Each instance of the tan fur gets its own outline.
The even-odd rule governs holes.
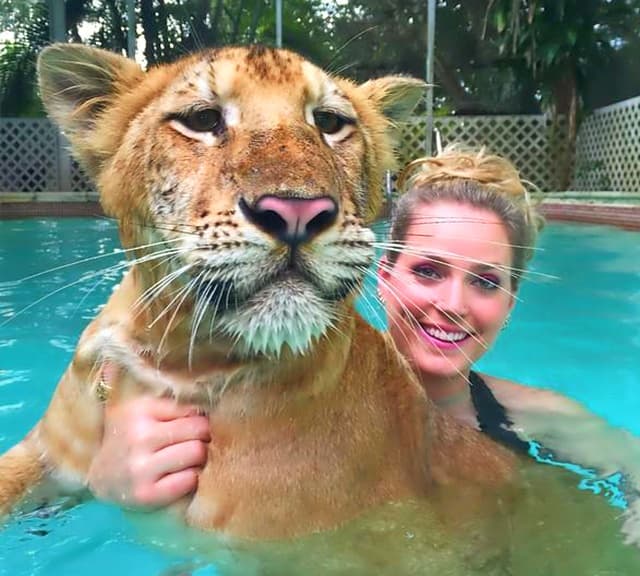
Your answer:
[[[428,500],[441,491],[477,489],[479,495],[510,480],[514,463],[511,455],[475,432],[457,425],[436,411],[388,338],[370,327],[354,313],[351,295],[333,300],[327,296],[340,287],[340,265],[359,283],[373,257],[370,234],[364,227],[380,209],[382,172],[393,165],[392,122],[410,109],[422,92],[421,82],[391,77],[358,86],[344,79],[333,79],[293,53],[257,47],[211,50],[144,73],[131,62],[97,50],[60,44],[47,50],[39,62],[43,101],[72,141],[74,153],[99,184],[104,209],[118,219],[123,245],[128,248],[162,240],[191,249],[170,262],[153,260],[133,266],[98,317],[88,327],[44,417],[32,435],[0,459],[0,511],[10,509],[47,474],[58,482],[80,490],[102,432],[102,406],[95,393],[100,365],[107,360],[119,366],[110,402],[141,394],[164,395],[201,406],[209,415],[214,441],[196,493],[177,508],[190,525],[250,538],[286,537],[331,528],[383,502],[418,498]],[[266,194],[307,198],[329,196],[340,206],[337,220],[329,229],[297,249],[313,280],[274,278],[275,296],[269,292],[271,284],[249,294],[237,309],[218,316],[210,309],[202,326],[215,326],[214,331],[191,334],[198,308],[192,296],[171,307],[174,291],[162,290],[148,306],[137,306],[140,297],[166,274],[188,262],[198,270],[237,269],[237,281],[258,283],[289,258],[286,246],[253,226],[236,206],[240,197],[250,203]],[[305,322],[307,297],[296,298],[300,290],[327,306],[333,322],[321,335],[299,336],[294,330],[273,350],[223,332],[236,321],[250,323],[256,315],[257,342],[262,325],[294,313]],[[229,129],[211,145],[188,137],[171,125],[168,115],[209,97],[228,114]],[[343,137],[322,136],[308,118],[309,110],[325,107],[356,118]],[[152,255],[152,248],[141,248],[135,256]],[[185,280],[178,278],[171,287],[179,290]],[[238,319],[251,303],[249,318]]]

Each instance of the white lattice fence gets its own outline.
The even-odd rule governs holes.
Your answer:
[[[58,132],[49,122],[38,119],[0,119],[0,190],[7,191],[42,191],[57,190],[59,180],[58,161]]]
[[[66,144],[55,126],[46,119],[14,118],[0,118],[0,191],[13,192],[86,191],[93,187],[76,162],[68,157],[65,151]]]
[[[81,168],[79,164],[72,157],[70,168],[70,185],[71,191],[89,191],[94,189],[93,184]]]
[[[434,118],[434,127],[439,130],[443,144],[459,143],[474,147],[485,147],[492,152],[509,158],[518,168],[524,178],[531,181],[543,190],[557,190],[559,185],[558,168],[553,158],[564,149],[563,126],[554,125],[549,117],[542,115],[521,115],[519,116],[478,116],[438,117]],[[400,154],[403,163],[420,156],[424,155],[426,127],[426,118],[416,118],[403,127]]]
[[[640,191],[640,96],[595,111],[585,119],[580,128],[576,149],[576,168],[573,188],[579,190],[597,191],[608,190],[636,192]]]

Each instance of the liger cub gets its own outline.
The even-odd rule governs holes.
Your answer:
[[[122,245],[132,256],[132,266],[100,314],[87,328],[45,414],[24,440],[0,458],[0,510],[5,512],[44,485],[65,492],[82,489],[92,456],[100,442],[104,404],[98,391],[105,361],[116,366],[107,403],[137,394],[164,395],[199,406],[209,415],[214,442],[196,494],[182,502],[178,512],[190,526],[261,539],[303,534],[335,526],[382,502],[428,496],[435,483],[497,483],[510,476],[510,456],[472,431],[462,429],[435,412],[388,338],[370,327],[353,312],[353,299],[374,256],[369,224],[380,209],[382,173],[393,165],[393,125],[409,113],[422,94],[423,82],[403,77],[386,77],[359,85],[327,74],[292,52],[256,46],[211,49],[145,72],[134,62],[109,52],[72,44],[57,44],[43,50],[38,67],[41,93],[48,112],[70,139],[74,154],[98,185],[104,210],[118,221]]]

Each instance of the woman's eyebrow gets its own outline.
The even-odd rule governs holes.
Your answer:
[[[479,261],[475,259],[466,257],[461,254],[449,254],[445,255],[437,253],[420,253],[418,258],[422,261],[427,261],[439,264],[452,266],[451,261],[446,258],[451,257],[455,259],[463,260],[467,262],[471,262],[472,266],[475,270],[502,270],[510,265],[501,262],[485,261]]]
[[[425,261],[433,263],[440,264],[448,265],[451,263],[447,259],[440,254],[421,253],[422,252],[416,255],[420,261]]]
[[[496,263],[490,262],[479,262],[472,267],[475,272],[482,271],[480,272],[490,271],[494,271],[498,272],[503,271],[510,266],[507,264],[495,262]]]

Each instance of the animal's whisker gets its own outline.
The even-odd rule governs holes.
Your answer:
[[[151,261],[155,259],[161,260],[154,267],[160,266],[163,262],[162,258],[167,255],[180,252],[179,250],[171,249],[165,250],[148,254],[131,261],[123,262],[121,267],[124,268],[130,267],[136,264]],[[118,270],[119,265],[103,270],[102,277],[94,285],[90,290],[88,290],[76,306],[74,312],[75,314],[77,312],[90,294],[100,286],[105,280],[109,271],[112,270]]]
[[[161,313],[158,318],[154,319],[151,325],[152,326],[171,308],[172,304],[180,298],[166,326],[157,348],[158,360],[159,362],[161,358],[163,348],[172,326],[180,309],[188,296],[195,283],[195,279],[191,279],[169,304]]]
[[[479,280],[486,280],[482,275],[465,269],[450,262],[445,264],[452,269],[464,272]],[[504,271],[510,271],[509,269],[505,270],[505,267],[470,258],[464,258],[465,261],[472,263],[489,266]],[[503,292],[520,303],[521,300],[517,295],[517,294],[500,285],[495,284],[496,289]],[[431,250],[429,255],[432,256],[436,255],[454,257],[459,257],[459,255],[457,254],[442,250]],[[401,250],[396,250],[391,247],[386,248],[390,251],[396,251],[412,255],[422,256],[423,252],[415,252],[405,247]]]
[[[209,342],[213,342],[213,333],[215,321],[217,317],[218,310],[220,302],[219,296],[215,301],[209,324],[209,332],[208,330],[209,338]],[[208,291],[207,294],[208,297]]]
[[[348,314],[342,312],[337,309],[334,309],[331,314],[331,317],[328,324],[327,331],[324,337],[328,337],[329,333],[332,332],[343,338],[347,338],[346,333],[338,325],[342,319],[348,318]]]
[[[192,367],[192,356],[199,326],[207,310],[208,294],[212,287],[210,284],[205,293],[200,296],[197,296],[192,322],[192,327],[189,345],[188,359],[189,367]],[[205,269],[199,276],[198,286],[196,289],[196,295],[200,294],[200,290],[202,283],[206,278],[207,271]]]
[[[332,74],[336,75],[340,75],[340,69],[333,68],[333,65],[336,61],[341,52],[351,44],[358,39],[379,27],[379,25],[377,24],[368,27],[355,34],[348,39],[339,47],[335,51],[333,56],[330,61],[326,64],[325,69]]]
[[[132,306],[132,311],[136,312],[136,308],[144,305],[144,307],[136,313],[139,314],[145,311],[152,303],[155,298],[179,277],[193,267],[193,264],[186,264],[180,268],[171,272],[150,287],[136,299]],[[159,315],[155,317],[149,327],[152,327],[155,323],[161,319],[161,315],[166,311],[166,307]],[[169,306],[173,303],[173,299],[169,304]]]
[[[430,303],[436,308],[453,323],[465,332],[485,350],[488,350],[488,343],[483,339],[479,337],[474,333],[475,331],[474,327],[465,319],[457,317],[453,317],[434,302]],[[391,275],[396,273],[393,267],[385,264],[380,265]],[[409,303],[416,307],[416,303],[411,299]],[[390,283],[385,284],[391,289]]]
[[[155,259],[160,260],[151,268],[154,270],[163,265],[169,267],[172,261],[185,252],[183,249],[163,251],[161,254],[143,256],[134,263],[136,264],[145,263]],[[151,303],[153,299],[157,294],[151,295],[157,285],[165,280],[166,275],[157,282],[148,287],[134,302],[131,307],[132,313],[149,298],[147,305],[142,307],[134,316],[137,316],[146,310]],[[179,276],[183,271],[188,269],[192,265],[186,265],[177,270],[177,274],[173,276],[173,272],[169,274],[170,278],[167,283],[169,283]],[[163,283],[162,289],[165,287]]]
[[[502,242],[494,240],[480,239],[474,239],[472,240],[477,244],[492,245],[511,248],[522,248],[532,251],[544,251],[544,248],[538,247],[530,247],[526,245],[515,244],[508,242]],[[439,234],[417,233],[411,232],[407,237],[416,238],[432,238],[458,240],[469,240],[469,237],[456,235],[437,233]],[[388,240],[389,242],[393,242],[405,244],[410,244],[410,242],[404,241],[398,241]]]
[[[457,253],[423,248],[416,244],[412,244],[405,242],[383,242],[377,241],[370,244],[375,248],[387,251],[396,252],[400,254],[407,253],[418,256],[429,256],[435,253],[463,259],[465,261],[494,267],[504,271],[517,273],[523,276],[536,276],[541,278],[555,281],[562,279],[554,275],[544,273],[531,270],[527,268],[521,268],[513,266],[504,265],[500,265],[470,258]]]
[[[144,249],[180,240],[178,237],[177,239],[165,240],[151,243],[125,249],[116,249],[112,252],[105,254],[96,255],[72,262],[56,266],[48,269],[22,278],[11,282],[14,283],[22,283],[42,276],[78,265],[113,256],[116,256],[129,253],[137,250]]]
[[[8,323],[40,303],[45,300],[64,290],[92,279],[99,275],[103,275],[110,271],[115,271],[129,267],[138,262],[140,259],[130,261],[126,261],[97,270],[84,275],[79,278],[52,291],[32,302],[17,312],[0,324],[0,328],[4,326]],[[147,255],[147,258],[151,256],[153,255]]]
[[[390,284],[382,278],[379,280],[388,288],[390,293],[396,300],[404,312],[403,319],[415,329],[419,329],[421,328],[419,323],[413,314],[409,311],[402,298],[398,295]],[[463,373],[452,361],[452,360],[439,349],[434,347],[434,348],[449,364],[456,372],[468,382],[468,376]],[[388,320],[393,323],[399,328],[406,343],[410,342],[409,337],[405,331],[405,327],[399,321],[392,317]],[[455,345],[462,354],[470,365],[472,362],[464,352],[459,345]],[[429,314],[425,313],[426,317],[431,321]]]
[[[73,315],[77,314],[89,296],[104,282],[107,277],[110,268],[105,269],[100,279],[88,290],[86,292],[74,308]]]
[[[138,220],[133,218],[125,218],[119,219],[102,215],[95,216],[105,221],[114,222],[119,225],[127,224],[128,226],[145,230],[158,230],[183,234],[186,235],[197,235],[197,227],[196,225],[184,222],[175,222],[165,221],[155,222]],[[177,238],[162,240],[170,243],[171,242],[178,240]],[[186,230],[179,230],[178,227],[187,228]]]
[[[376,307],[371,301],[370,293],[365,288],[364,283],[362,283],[358,290],[358,295],[361,301],[366,305],[368,310],[371,315],[375,316],[376,321],[382,324],[386,324],[386,313],[385,317],[381,317],[379,310],[382,304],[377,296],[373,296],[374,302],[378,302],[380,306]],[[361,266],[357,266],[357,269],[365,276],[372,276],[377,282],[377,274],[367,267]]]
[[[496,220],[489,221],[483,218],[479,218],[455,216],[435,216],[429,217],[431,216],[415,215],[417,216],[408,216],[405,221],[410,224],[434,224],[445,223],[443,224],[452,223],[469,223],[494,226],[497,225],[504,226],[503,222],[496,216]]]

